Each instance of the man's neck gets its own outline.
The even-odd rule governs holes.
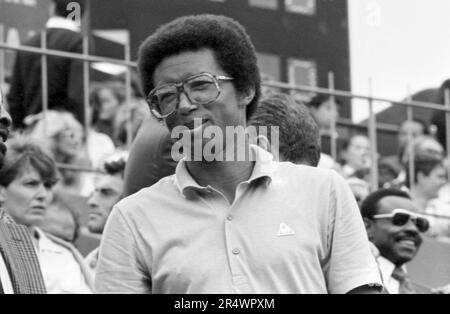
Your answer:
[[[254,162],[249,161],[235,162],[229,162],[225,161],[221,162],[210,162],[212,163],[204,162],[187,162],[187,168],[191,175],[198,184],[202,186],[210,186],[224,194],[231,205],[234,202],[237,185],[250,179],[254,166]]]

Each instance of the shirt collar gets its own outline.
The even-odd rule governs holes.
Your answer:
[[[47,21],[46,26],[46,28],[51,29],[51,28],[64,29],[69,30],[75,32],[80,32],[80,27],[79,23],[76,22],[69,19],[64,18],[60,17],[52,17]]]
[[[246,183],[250,184],[257,181],[261,180],[268,186],[271,184],[277,163],[273,161],[273,156],[268,152],[256,145],[250,145],[250,149],[252,160],[255,160],[254,168],[251,177]],[[183,158],[177,165],[175,173],[175,183],[180,192],[186,197],[190,197],[196,192],[208,191],[209,187],[204,187],[200,185],[193,179],[188,170],[186,164],[186,158]]]
[[[396,267],[391,261],[381,256],[378,257],[378,262],[381,274],[382,274],[383,280],[384,282],[388,282],[390,279]],[[406,268],[403,264],[402,269],[407,273]]]

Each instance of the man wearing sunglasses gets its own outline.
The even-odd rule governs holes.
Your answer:
[[[361,206],[361,210],[366,227],[369,239],[377,249],[377,261],[386,291],[390,294],[405,294],[428,293],[432,291],[411,282],[408,277],[405,264],[414,259],[418,252],[422,243],[422,235],[429,230],[429,223],[427,219],[421,215],[417,214],[418,210],[408,194],[404,191],[392,189],[384,189],[375,192],[367,197]]]

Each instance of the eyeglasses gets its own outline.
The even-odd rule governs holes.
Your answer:
[[[157,87],[150,92],[147,99],[151,111],[154,116],[159,119],[163,119],[168,117],[178,109],[180,100],[180,94],[184,93],[190,102],[197,105],[207,105],[218,99],[221,93],[219,82],[222,81],[231,81],[235,79],[233,78],[225,76],[218,76],[205,72],[190,77],[179,83],[173,84],[167,84]]]
[[[416,226],[418,230],[422,233],[428,232],[430,225],[429,220],[421,215],[413,213],[407,210],[401,209],[396,209],[390,214],[386,214],[374,215],[372,219],[392,219],[392,224],[396,226],[403,226],[407,224],[411,219]]]

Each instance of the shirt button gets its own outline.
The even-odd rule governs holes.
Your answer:
[[[233,222],[234,217],[231,215],[230,214],[227,218],[227,220],[231,222],[232,220]]]
[[[236,248],[234,249],[233,249],[232,253],[235,255],[239,255],[240,254],[240,250]]]

